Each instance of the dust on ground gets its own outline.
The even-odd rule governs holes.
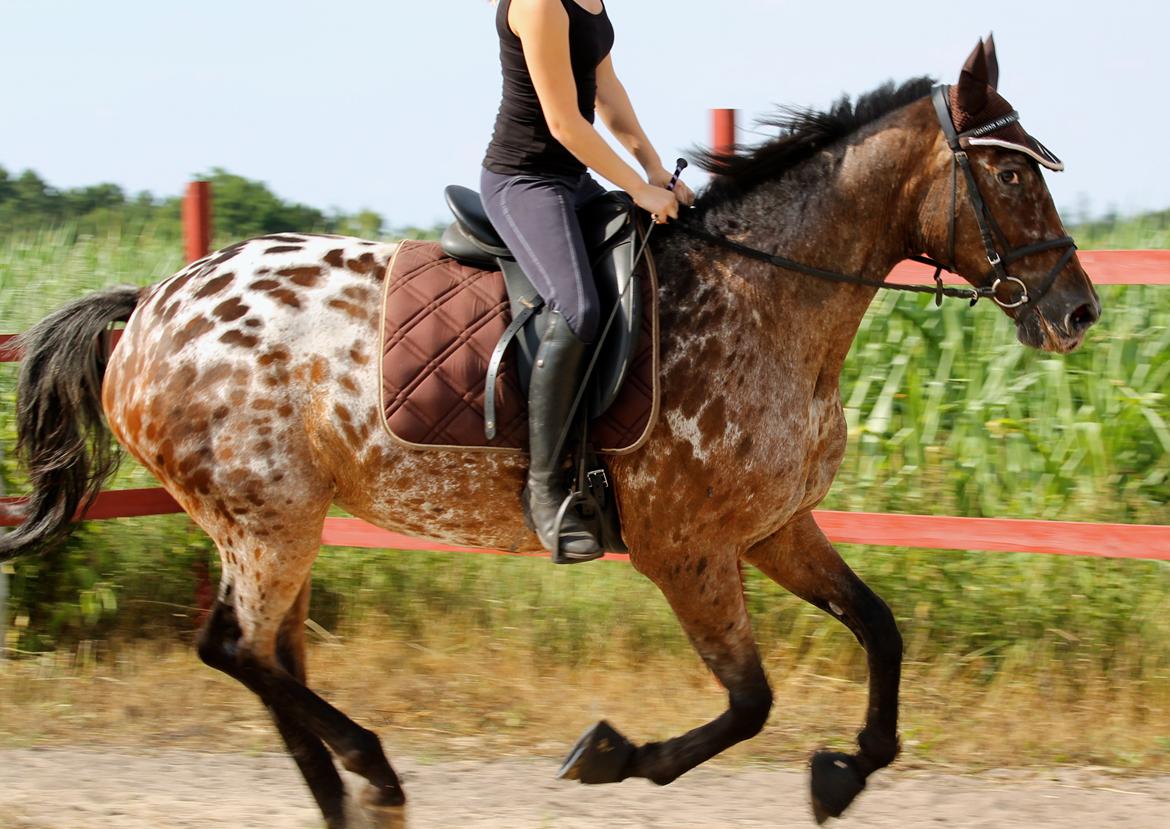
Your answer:
[[[0,749],[0,829],[261,829],[319,829],[319,815],[291,760],[278,754],[217,754],[183,750],[141,751],[52,748]],[[410,801],[405,815],[391,825],[405,829],[481,827],[488,829],[599,829],[613,827],[649,827],[653,829],[800,828],[814,827],[807,801],[807,774],[791,767],[700,768],[663,789],[639,779],[612,786],[588,787],[552,779],[557,764],[552,760],[441,761],[395,756]],[[916,828],[921,827],[1123,827],[1164,829],[1170,816],[1170,777],[1121,777],[1102,768],[1037,772],[1008,771],[961,775],[937,772],[885,772],[877,775],[839,826]],[[346,776],[351,790],[357,789],[353,776]]]

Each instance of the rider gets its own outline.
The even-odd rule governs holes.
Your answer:
[[[559,540],[553,535],[558,510],[568,493],[559,477],[560,459],[553,456],[581,377],[585,353],[599,332],[599,302],[576,211],[606,191],[587,173],[589,167],[628,193],[661,224],[678,216],[678,204],[692,204],[694,195],[681,181],[672,192],[666,189],[672,177],[647,139],[611,61],[614,32],[603,0],[499,0],[496,20],[503,74],[503,95],[493,137],[482,166],[481,190],[486,214],[552,312],[538,350],[529,390],[530,466],[522,499],[542,544],[551,552]],[[590,560],[601,552],[598,542],[570,510],[565,516],[559,541],[562,554],[569,560]],[[608,128],[645,169],[647,181],[620,158],[593,127],[595,108]]]

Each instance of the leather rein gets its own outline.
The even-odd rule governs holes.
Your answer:
[[[955,131],[948,101],[950,86],[938,85],[932,91],[932,101],[942,130],[952,152],[952,207],[948,234],[949,264],[924,256],[910,256],[910,260],[935,267],[934,286],[893,284],[880,280],[818,268],[748,246],[695,226],[682,223],[675,226],[688,235],[733,251],[743,256],[830,282],[861,285],[878,289],[934,294],[936,304],[940,306],[943,296],[968,299],[973,307],[980,298],[989,298],[1004,309],[1014,309],[1036,304],[1048,293],[1059,274],[1071,260],[1077,250],[1075,242],[1069,235],[1011,249],[1000,255],[997,239],[1008,249],[1006,236],[988,209],[980,191],[966,151],[961,147],[961,139],[986,131],[979,127],[959,134]],[[941,275],[944,271],[954,274],[958,188],[958,173],[961,168],[965,177],[969,199],[975,214],[990,268],[980,286],[954,287],[944,285]],[[1007,266],[1029,256],[1060,248],[1068,248],[1033,295],[1022,280],[1007,273]],[[997,122],[997,129],[1017,121],[1019,116],[1014,112],[1004,121]],[[1000,291],[1014,287],[1019,291],[1002,297]]]

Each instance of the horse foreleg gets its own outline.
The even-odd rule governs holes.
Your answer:
[[[765,724],[772,704],[772,694],[763,670],[750,627],[737,560],[733,554],[683,556],[649,567],[641,561],[638,567],[660,587],[700,656],[729,692],[729,708],[719,717],[678,737],[666,741],[634,746],[604,722],[590,730],[577,744],[559,775],[585,783],[617,782],[632,777],[641,777],[663,786],[735,744],[755,736]]]
[[[897,727],[902,640],[889,607],[855,575],[821,531],[810,514],[805,514],[771,537],[751,548],[743,557],[783,587],[846,624],[866,650],[869,674],[869,700],[865,725],[858,737],[859,751],[855,756],[823,751],[814,755],[811,764],[813,809],[818,822],[840,816],[865,786],[866,779],[874,772],[892,763],[899,751]]]

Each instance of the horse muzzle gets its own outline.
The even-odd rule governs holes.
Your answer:
[[[1049,352],[1065,354],[1073,351],[1081,345],[1089,328],[1099,319],[1101,310],[1099,299],[1090,287],[1088,294],[1064,300],[1057,296],[1049,296],[1046,301],[1027,309],[1016,317],[1018,340],[1025,345]]]

